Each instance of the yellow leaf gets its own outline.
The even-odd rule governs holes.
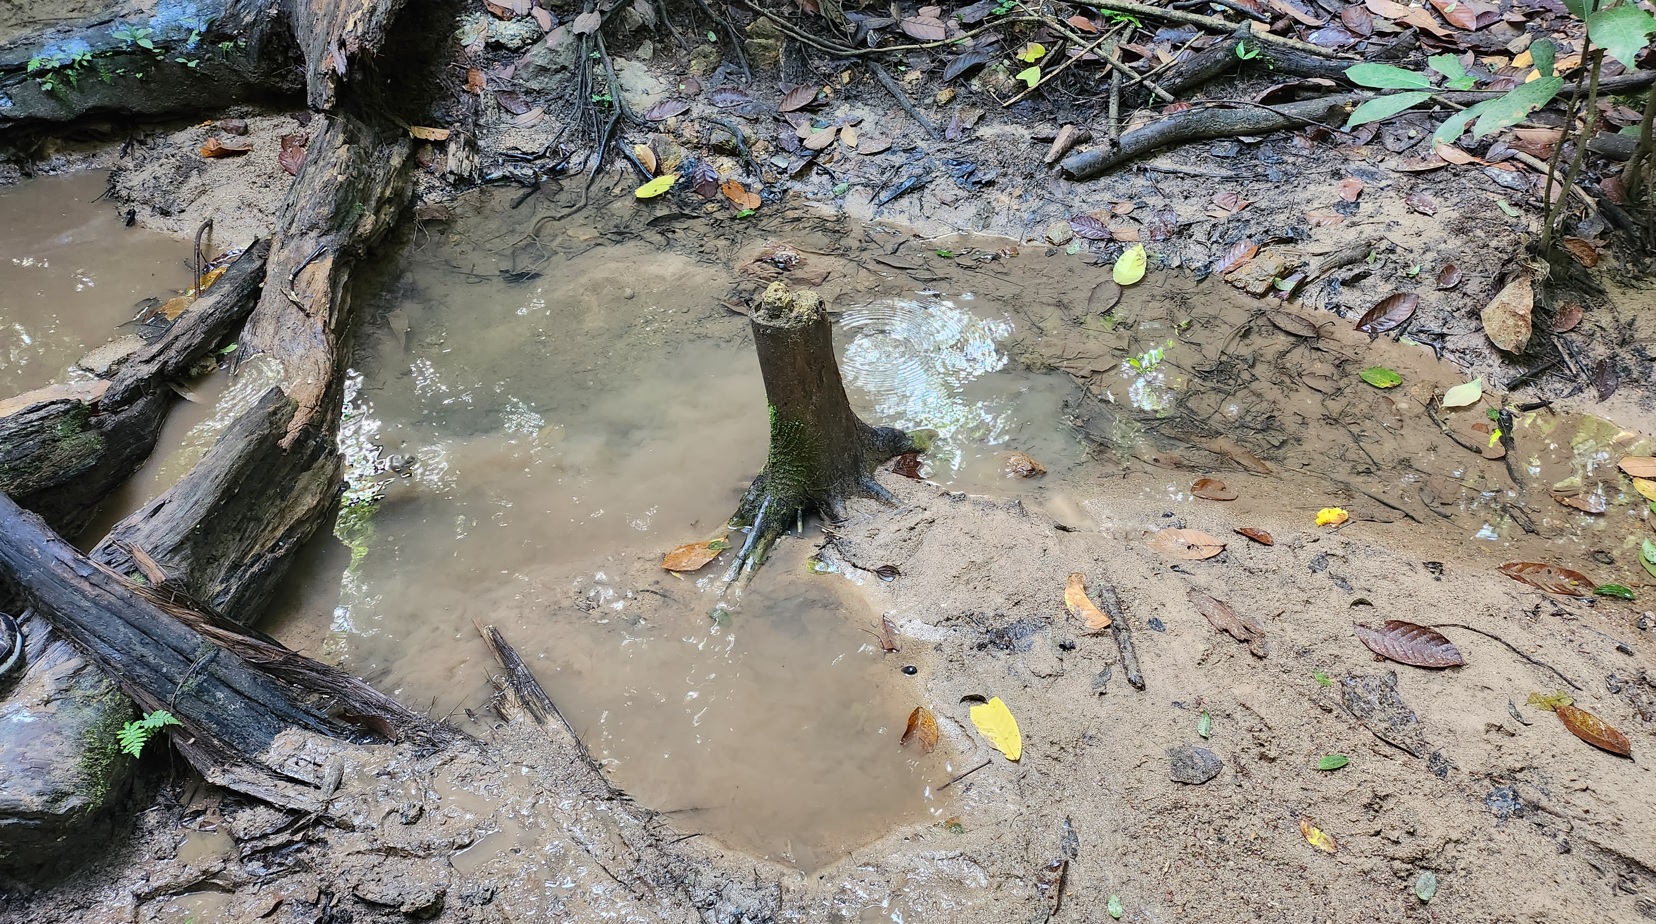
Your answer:
[[[975,705],[970,708],[970,717],[973,723],[989,742],[1013,762],[1020,760],[1022,747],[1021,734],[1016,720],[1004,702],[998,696],[990,699],[986,704]]]
[[[215,268],[203,275],[200,286],[201,293],[210,287],[223,275],[228,268],[228,265]]]
[[[1307,842],[1313,846],[1329,854],[1334,854],[1338,848],[1337,843],[1331,835],[1312,824],[1309,818],[1302,818],[1300,822],[1300,829]]]
[[[1346,522],[1349,518],[1348,512],[1341,508],[1331,507],[1319,510],[1316,517],[1316,525],[1321,526],[1332,525],[1337,526]]]
[[[645,199],[657,197],[670,190],[678,178],[678,173],[668,173],[654,179],[635,190],[635,197],[639,199]]]
[[[1017,59],[1026,63],[1033,63],[1037,61],[1045,55],[1047,50],[1039,43],[1032,42],[1027,44],[1020,50],[1016,56]]]
[[[1124,287],[1139,282],[1144,277],[1147,267],[1147,254],[1142,244],[1135,244],[1121,255],[1113,267],[1112,274],[1113,282]]]
[[[657,168],[657,159],[652,148],[644,144],[636,144],[633,148],[635,158],[653,175]]]
[[[730,546],[722,535],[718,538],[685,544],[667,552],[663,557],[662,567],[668,571],[681,572],[693,572],[704,566],[717,557],[719,553]]]
[[[451,129],[421,126],[410,126],[408,130],[410,135],[416,139],[435,142],[447,141],[451,133]]]
[[[1035,87],[1039,82],[1041,74],[1039,66],[1032,66],[1021,71],[1015,75],[1015,79],[1023,81],[1031,88]]]
[[[1647,499],[1652,501],[1656,501],[1656,479],[1634,477],[1632,480],[1635,490],[1641,495]]]
[[[1511,66],[1521,68],[1534,67],[1534,62],[1532,52],[1527,49],[1512,57]]]
[[[1064,595],[1065,606],[1072,616],[1083,619],[1087,629],[1091,631],[1103,630],[1111,625],[1111,618],[1102,612],[1090,599],[1087,592],[1083,574],[1073,572],[1068,579]]]

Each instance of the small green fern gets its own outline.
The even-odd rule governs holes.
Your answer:
[[[123,752],[134,757],[140,756],[145,745],[155,732],[167,726],[175,726],[181,724],[172,714],[164,710],[154,710],[141,719],[125,723],[118,733],[119,743]]]

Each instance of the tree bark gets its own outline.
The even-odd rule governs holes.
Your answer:
[[[926,451],[935,433],[925,430],[909,432],[865,424],[850,407],[833,350],[831,324],[815,291],[791,292],[783,282],[772,283],[750,318],[769,408],[770,439],[766,465],[747,490],[730,524],[749,528],[749,534],[726,576],[726,582],[746,582],[762,563],[773,542],[806,512],[819,513],[831,522],[843,520],[845,500],[857,496],[896,501],[872,476],[878,465],[901,453]]]

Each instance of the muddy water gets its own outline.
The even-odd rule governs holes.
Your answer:
[[[72,365],[87,351],[129,331],[117,326],[137,316],[139,302],[150,297],[168,297],[190,286],[190,243],[122,224],[110,203],[96,201],[105,189],[105,174],[90,172],[61,177],[44,177],[0,189],[0,358],[0,393],[8,396],[66,378]]]

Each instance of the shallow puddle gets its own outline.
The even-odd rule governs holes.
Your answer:
[[[0,361],[0,395],[9,396],[67,378],[71,367],[88,351],[132,330],[117,327],[138,315],[140,301],[157,296],[168,297],[190,286],[191,243],[134,227],[125,227],[110,203],[97,201],[107,186],[104,172],[88,172],[59,177],[43,177],[0,189]]]

